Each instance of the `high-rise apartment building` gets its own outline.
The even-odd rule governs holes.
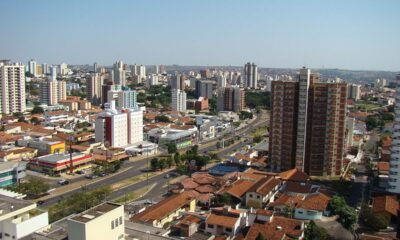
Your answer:
[[[37,62],[35,60],[31,59],[28,63],[28,72],[32,74],[32,75],[36,77],[37,75]]]
[[[87,79],[87,86],[86,90],[87,96],[87,100],[91,102],[91,103],[95,105],[99,105],[101,104],[102,92],[102,86],[104,82],[104,76],[98,73],[95,73],[88,78],[90,79]]]
[[[104,111],[98,114],[96,119],[95,126],[95,138],[96,142],[103,142],[108,141],[111,147],[121,147],[136,144],[143,141],[143,111],[138,108],[134,109],[124,109],[120,111],[116,110],[114,101],[110,101],[110,103],[105,104],[105,108]]]
[[[227,85],[227,81],[226,76],[225,76],[221,75],[223,76],[218,76],[217,81],[217,87],[220,88],[225,88]]]
[[[126,71],[124,69],[124,65],[122,61],[117,61],[114,65],[113,67],[114,79],[115,84],[118,84],[122,86],[126,86]]]
[[[181,91],[180,89],[172,89],[171,98],[172,101],[171,106],[172,110],[182,112],[186,112],[186,95],[185,91]]]
[[[246,88],[257,88],[258,76],[258,68],[256,64],[248,62],[248,63],[244,65],[244,84]]]
[[[136,109],[137,107],[137,92],[133,90],[125,89],[124,90],[120,89],[116,89],[112,90],[109,90],[107,94],[108,96],[107,98],[109,103],[114,100],[116,109],[120,110],[125,109]]]
[[[223,88],[219,88],[217,91],[217,111],[228,111],[239,112],[244,110],[245,104],[245,94],[244,89],[239,87],[240,86],[233,86],[231,87]]]
[[[400,192],[400,119],[399,121],[400,115],[400,74],[398,74],[396,78],[396,96],[395,113],[395,117],[392,135],[393,140],[392,141],[391,151],[391,155],[389,167],[388,191],[399,194]]]
[[[25,65],[18,63],[12,63],[8,61],[0,61],[0,96],[0,113],[9,114],[19,112],[24,112],[26,109],[25,82]]]
[[[196,98],[203,97],[210,99],[213,97],[213,88],[214,82],[210,80],[198,80],[197,79],[195,88]]]
[[[66,100],[67,94],[67,90],[66,83],[65,81],[61,81],[53,80],[49,78],[45,81],[40,83],[40,95],[39,95],[41,104],[42,103],[44,103],[50,106],[53,105],[57,105],[59,101],[61,101]]]
[[[59,65],[60,71],[59,70],[60,75],[61,75],[63,76],[68,74],[69,72],[68,65],[66,63],[62,63]]]
[[[148,76],[147,79],[146,84],[146,88],[150,88],[152,86],[158,85],[159,83],[159,75],[157,74],[152,74]]]
[[[185,80],[185,76],[182,75],[178,73],[175,73],[175,75],[171,77],[170,82],[171,89],[178,89],[184,91],[186,87]]]
[[[349,84],[348,87],[348,98],[351,99],[355,100],[356,101],[360,99],[361,97],[361,85],[355,84]]]
[[[320,176],[325,175],[339,175],[342,169],[343,158],[345,154],[346,146],[346,107],[347,83],[325,83],[319,82],[319,76],[311,73],[309,69],[303,68],[297,77],[297,81],[291,81],[281,80],[272,82],[270,142],[270,160],[272,170],[279,171],[284,171],[292,168],[296,168],[306,172],[311,175],[316,175]]]

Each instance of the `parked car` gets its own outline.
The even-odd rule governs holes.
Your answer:
[[[66,185],[69,184],[69,181],[64,179],[62,179],[58,181],[58,184],[62,185]]]
[[[81,175],[87,173],[83,170],[80,170],[76,171],[76,173]]]
[[[86,175],[85,178],[90,179],[94,179],[98,177],[97,175]]]

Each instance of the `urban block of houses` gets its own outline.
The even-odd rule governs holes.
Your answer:
[[[196,207],[196,200],[187,190],[179,194],[176,194],[166,198],[158,203],[135,215],[131,219],[131,221],[137,222],[150,225],[156,227],[162,228],[166,224],[168,224],[181,214],[181,213],[186,212],[194,212]]]

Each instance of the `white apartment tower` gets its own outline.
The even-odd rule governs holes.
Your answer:
[[[124,65],[122,61],[117,61],[114,65],[114,80],[115,84],[118,84],[122,86],[126,86],[126,71],[124,69]]]
[[[26,109],[25,83],[25,65],[18,63],[13,64],[8,61],[0,61],[0,83],[1,81],[0,90],[1,91],[0,98],[0,113],[9,114],[19,112],[24,112]]]
[[[31,59],[28,63],[28,69],[29,73],[30,73],[36,77],[37,75],[37,62],[35,60]]]
[[[396,78],[396,94],[395,115],[395,119],[392,136],[393,138],[391,149],[391,156],[390,163],[388,187],[388,191],[399,194],[400,192],[400,74],[398,74]]]
[[[107,98],[109,103],[111,103],[111,101],[115,101],[115,103],[116,109],[120,110],[125,109],[136,109],[138,108],[137,103],[137,92],[133,90],[123,90],[120,89],[116,90],[109,90],[107,94]]]
[[[171,106],[172,110],[182,112],[186,112],[186,92],[179,89],[173,89],[172,92],[172,102]]]
[[[121,147],[136,144],[143,141],[143,111],[137,108],[135,109],[124,109],[118,112],[115,107],[115,102],[111,100],[111,103],[105,104],[105,110],[97,115],[95,126],[95,138],[96,142],[103,142],[108,141],[112,147]]]
[[[258,68],[256,64],[248,62],[244,67],[244,79],[245,83],[244,83],[246,88],[257,88],[258,76]]]

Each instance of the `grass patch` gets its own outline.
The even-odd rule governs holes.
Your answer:
[[[153,188],[156,184],[157,183],[152,184],[152,185],[141,188],[132,192],[130,192],[114,200],[117,203],[121,204],[125,204],[134,200],[135,200],[140,197],[144,194],[149,190]]]
[[[114,191],[130,185],[143,181],[147,179],[147,173],[142,173],[144,174],[137,175],[131,178],[129,178],[111,185],[110,186],[111,190]],[[149,178],[153,177],[162,173],[163,172],[149,172],[148,175]]]

